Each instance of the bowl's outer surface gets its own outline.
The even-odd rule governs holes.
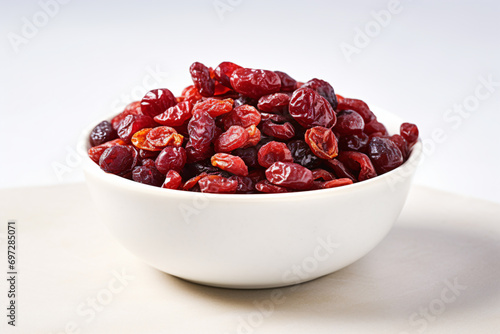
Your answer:
[[[404,204],[422,150],[420,141],[415,146],[409,160],[399,168],[376,178],[345,187],[313,191],[282,194],[228,195],[194,193],[151,187],[105,173],[87,157],[84,169],[90,193],[111,233],[130,251],[149,264],[167,273],[189,280],[208,285],[233,288],[265,288],[283,286],[307,281],[333,272],[354,262],[366,254],[382,240],[396,220]],[[390,132],[397,132],[401,121],[389,113],[376,109],[377,117],[388,126]]]

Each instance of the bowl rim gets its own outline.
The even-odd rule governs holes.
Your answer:
[[[83,168],[88,183],[87,172],[98,178],[103,182],[111,184],[114,186],[140,193],[157,196],[188,198],[192,199],[201,196],[211,200],[253,201],[259,201],[273,199],[284,199],[297,198],[303,196],[309,197],[347,194],[360,191],[365,188],[377,183],[384,182],[389,183],[390,178],[394,177],[401,171],[410,165],[410,172],[403,174],[403,178],[413,176],[417,167],[421,160],[423,149],[423,145],[420,137],[411,150],[410,155],[405,163],[395,169],[383,174],[370,179],[344,186],[332,188],[284,193],[235,194],[224,194],[193,192],[151,186],[137,182],[112,174],[102,171],[96,163],[88,156],[87,151],[89,147],[88,138],[90,132],[96,125],[104,120],[110,120],[116,113],[113,114],[96,122],[90,124],[82,131],[79,142],[84,143],[85,150]],[[371,107],[375,112],[377,116],[382,115],[381,119],[383,123],[403,123],[403,120],[398,116],[383,109]]]

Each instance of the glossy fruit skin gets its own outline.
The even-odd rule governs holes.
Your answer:
[[[171,189],[178,189],[181,187],[182,183],[182,178],[180,174],[176,171],[174,170],[169,170],[165,176],[165,180],[161,186],[162,188]]]
[[[179,103],[176,105],[169,108],[164,112],[155,116],[154,121],[161,125],[173,127],[182,125],[188,121],[191,117],[192,103],[188,101],[184,101]]]
[[[214,118],[223,114],[228,114],[233,108],[233,104],[234,102],[231,98],[222,100],[214,98],[209,98],[199,102],[194,105],[192,111],[193,115],[200,112],[207,112],[210,116]]]
[[[305,141],[309,146],[312,152],[318,157],[322,159],[332,159],[338,155],[338,146],[337,141],[335,136],[331,130],[320,126],[316,126],[307,130],[305,134]]]
[[[248,168],[242,158],[238,156],[232,155],[225,153],[218,153],[212,156],[211,161],[212,165],[221,169],[228,172],[238,176],[248,176]]]
[[[336,96],[333,88],[329,83],[325,81],[320,79],[314,78],[305,83],[301,88],[307,87],[308,88],[312,89],[322,96],[329,102],[331,106],[334,110],[336,109],[338,104]]]
[[[248,138],[246,142],[241,148],[247,148],[255,146],[260,142],[261,138],[261,132],[255,125],[251,125],[245,129],[248,134]]]
[[[261,121],[261,115],[256,108],[250,105],[244,104],[234,108],[234,109],[224,116],[222,121],[226,130],[230,127],[235,125],[240,126],[246,128],[252,125],[258,126]]]
[[[363,132],[358,135],[353,134],[351,135],[344,135],[339,137],[338,144],[339,150],[346,151],[356,151],[364,153],[366,152],[367,145],[370,139],[371,138]]]
[[[275,93],[273,94],[265,95],[260,98],[257,106],[259,110],[268,113],[277,113],[282,114],[288,112],[288,107],[290,100],[289,94],[283,93]]]
[[[152,129],[147,133],[146,137],[149,143],[150,143],[155,147],[159,148],[163,148],[167,146],[172,146],[181,147],[183,140],[183,136],[179,135],[175,129],[171,127],[165,126],[160,126]]]
[[[197,88],[193,85],[186,87],[182,92],[181,96],[183,100],[182,102],[189,102],[193,105],[194,105],[204,97],[199,93],[199,92]]]
[[[94,147],[92,147],[88,150],[88,154],[91,159],[98,164],[101,156],[104,151],[108,148],[117,145],[126,145],[126,143],[121,139],[116,139],[111,141],[110,141]]]
[[[136,101],[129,103],[121,113],[117,115],[112,119],[111,124],[113,128],[116,132],[120,123],[123,119],[124,118],[129,115],[137,115],[142,114],[141,107],[141,102],[139,101]]]
[[[169,108],[177,104],[177,100],[170,90],[166,89],[155,89],[150,91],[145,95],[141,101],[141,110],[143,114],[151,117],[152,118],[164,112]]]
[[[324,189],[339,187],[347,185],[353,184],[353,182],[351,179],[347,178],[339,178],[341,179],[336,179],[328,181],[325,182],[321,184],[321,188]]]
[[[148,116],[144,115],[128,115],[121,121],[117,131],[119,137],[127,143],[130,143],[132,136],[138,131],[145,128],[151,128],[156,126],[156,124],[152,118]]]
[[[337,107],[337,111],[348,110],[353,110],[360,114],[364,120],[365,124],[370,122],[371,120],[375,119],[375,115],[371,111],[366,103],[361,100],[357,99],[346,98],[342,98],[339,102]]]
[[[271,71],[265,70],[245,68],[239,68],[232,73],[230,79],[231,85],[236,92],[243,94],[254,99],[259,99],[261,96],[281,91],[281,84],[280,77],[275,73]]]
[[[364,132],[368,135],[372,136],[373,135],[377,133],[384,136],[388,135],[388,132],[385,126],[381,123],[375,118],[373,120],[368,123],[365,124]]]
[[[287,73],[279,71],[274,71],[278,76],[280,78],[281,84],[281,91],[284,92],[293,92],[297,87],[297,81],[287,74]]]
[[[334,159],[328,160],[326,161],[326,165],[332,169],[337,177],[338,178],[347,178],[353,181],[353,182],[357,182],[357,179],[355,175],[340,161],[336,158]]]
[[[270,120],[267,120],[262,123],[262,131],[265,135],[283,140],[288,140],[292,139],[295,135],[295,129],[291,123],[287,122],[281,124],[277,124]]]
[[[279,142],[274,141],[270,141],[261,147],[258,152],[258,162],[260,166],[267,168],[273,164],[278,161],[285,162],[293,162],[293,159],[291,153],[286,144]]]
[[[368,144],[367,152],[369,157],[373,164],[378,174],[383,174],[396,168],[400,166],[404,161],[403,156],[397,145],[392,141],[388,138],[377,137],[373,137]]]
[[[189,140],[186,146],[186,150],[189,162],[196,162],[210,157],[211,146],[210,146],[215,134],[216,125],[214,119],[206,112],[200,111],[195,113],[194,113],[188,124]]]
[[[402,123],[400,127],[400,135],[407,141],[411,148],[417,141],[419,136],[419,132],[418,128],[415,124],[411,123]]]
[[[137,152],[134,152],[134,149],[128,146],[122,145],[116,145],[108,148],[104,151],[100,157],[99,162],[101,169],[108,173],[110,173],[122,176],[128,173],[130,173],[137,163]]]
[[[161,149],[162,148],[156,147],[151,143],[149,141],[147,138],[147,134],[153,129],[151,128],[145,128],[138,131],[132,136],[131,141],[132,145],[133,145],[137,148],[142,150],[153,151],[160,151]]]
[[[189,69],[194,85],[202,96],[209,97],[214,95],[215,87],[215,82],[210,76],[210,70],[203,64],[198,62],[194,62]]]
[[[186,152],[184,148],[180,147],[167,146],[162,150],[158,156],[155,161],[155,165],[159,172],[166,174],[170,170],[174,170],[180,172],[183,168],[185,164],[187,159]]]
[[[247,167],[254,169],[260,167],[259,163],[258,162],[258,150],[254,147],[250,147],[246,148],[240,148],[233,151],[232,154],[237,156],[241,158],[244,162]]]
[[[322,160],[314,154],[311,150],[309,146],[305,141],[301,140],[293,140],[286,144],[290,151],[293,158],[293,162],[297,163],[307,168],[312,169],[317,168],[321,164]]]
[[[337,122],[333,130],[340,135],[362,135],[365,125],[364,121],[360,114],[352,110],[345,110],[337,113]]]
[[[330,128],[334,126],[336,122],[336,118],[335,113],[329,102],[315,91],[309,88],[299,88],[293,94],[289,106],[289,113],[299,124],[306,128],[310,128],[316,126],[320,126]]]
[[[249,139],[249,135],[245,128],[238,126],[231,126],[228,130],[223,133],[216,139],[214,143],[214,147],[216,152],[222,152],[227,153],[239,148],[245,145]]]
[[[329,181],[337,178],[331,173],[323,169],[319,168],[312,170],[313,178],[314,181],[322,179],[324,181]]]
[[[287,188],[297,190],[307,190],[311,188],[313,183],[313,177],[312,172],[308,169],[298,164],[293,163],[289,162],[283,162],[279,161],[272,164],[265,172],[267,180],[273,184]]]
[[[208,175],[201,178],[198,182],[201,192],[206,193],[236,193],[238,186],[238,181],[217,175]]]
[[[116,132],[113,128],[110,122],[106,121],[102,121],[102,122],[92,129],[89,137],[89,141],[91,146],[96,146],[100,145],[117,138],[118,137]]]
[[[398,147],[402,154],[404,162],[408,159],[410,151],[410,147],[408,143],[403,136],[396,134],[389,137],[389,139]]]
[[[230,78],[233,72],[238,69],[242,68],[242,67],[238,65],[231,62],[222,62],[215,68],[214,72],[216,80],[218,81],[223,85],[229,88],[232,88],[230,80]]]
[[[363,181],[377,176],[377,173],[369,157],[363,153],[352,151],[344,151],[340,153],[338,159],[353,172],[357,173],[357,181]]]
[[[155,167],[142,166],[138,166],[133,169],[132,174],[132,179],[137,182],[153,186],[159,187],[164,183],[165,176],[158,171]]]
[[[284,187],[272,184],[272,183],[267,180],[262,180],[258,182],[257,182],[255,186],[255,187],[258,192],[267,193],[285,193],[290,192],[290,190]]]

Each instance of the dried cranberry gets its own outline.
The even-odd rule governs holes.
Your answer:
[[[160,148],[167,146],[174,146],[178,147],[182,145],[183,137],[177,133],[175,129],[167,126],[160,126],[152,129],[147,133],[146,137],[149,142],[154,146]]]
[[[244,68],[238,68],[232,74],[230,80],[234,90],[249,97],[257,99],[264,95],[279,92],[281,88],[281,83],[280,78],[276,73],[267,70]]]
[[[357,180],[353,173],[341,162],[337,159],[326,160],[327,167],[328,166],[333,169],[333,170],[335,174],[338,178],[348,178],[352,180],[353,182],[357,181]]]
[[[110,173],[123,176],[124,175],[132,170],[137,162],[137,158],[134,154],[134,150],[128,146],[120,145],[116,145],[108,148],[103,152],[100,158],[99,163],[101,169],[108,173]]]
[[[126,116],[131,115],[137,115],[142,114],[140,101],[134,101],[136,102],[132,102],[125,107],[124,111],[123,111],[112,119],[111,123],[113,128],[116,132],[120,123]]]
[[[342,98],[339,102],[337,107],[337,111],[348,110],[353,110],[357,112],[357,113],[361,115],[366,125],[367,122],[368,123],[375,118],[375,115],[371,111],[366,103],[361,100],[355,99],[346,98]]]
[[[166,174],[170,170],[181,171],[184,166],[186,162],[186,153],[184,148],[180,147],[166,146],[160,153],[155,161],[156,168],[163,174]]]
[[[236,107],[230,112],[223,117],[224,126],[226,130],[230,127],[236,125],[246,128],[252,125],[256,126],[260,123],[261,119],[261,114],[252,106],[244,104],[240,106]]]
[[[186,181],[182,187],[183,190],[192,190],[198,183],[200,179],[208,175],[208,174],[204,172],[200,174],[195,176],[192,178]]]
[[[266,177],[268,181],[276,185],[281,186],[292,189],[299,190],[306,190],[310,189],[313,183],[313,177],[312,172],[308,169],[298,164],[289,162],[283,162],[279,161],[272,164],[266,171]]]
[[[414,124],[410,123],[403,123],[400,127],[400,135],[407,141],[410,146],[414,145],[418,139],[419,133],[418,127]]]
[[[152,118],[164,112],[169,108],[177,104],[175,97],[170,90],[166,89],[155,89],[148,92],[143,98],[141,102],[141,110],[143,114],[151,117]]]
[[[118,145],[126,145],[126,143],[121,139],[116,139],[93,147],[88,150],[88,154],[91,159],[98,164],[101,156],[106,149],[113,146]]]
[[[305,140],[308,145],[313,153],[317,156],[322,159],[332,159],[338,155],[338,146],[337,141],[335,136],[331,130],[320,126],[316,126],[307,130],[305,134]]]
[[[292,92],[296,89],[297,81],[290,76],[286,73],[279,71],[273,71],[279,76],[281,83],[281,91],[286,92]]]
[[[279,142],[271,141],[261,147],[258,152],[258,163],[263,167],[268,168],[274,163],[279,161],[284,162],[293,162],[293,159],[291,153],[286,144]]]
[[[231,126],[227,131],[223,133],[215,140],[214,145],[216,152],[230,152],[245,145],[249,137],[248,133],[243,127],[239,126]]]
[[[292,139],[295,135],[295,130],[292,124],[286,121],[284,124],[277,124],[269,120],[267,120],[262,123],[262,132],[267,135],[273,137],[283,140],[288,140]]]
[[[156,158],[160,152],[160,150],[156,151],[151,151],[140,149],[139,150],[139,157],[142,159],[156,159]]]
[[[158,123],[162,125],[174,127],[175,126],[179,126],[183,124],[191,118],[192,103],[188,101],[184,101],[174,106],[169,108],[164,112],[154,117],[154,120]]]
[[[248,134],[248,138],[246,142],[242,147],[242,148],[246,148],[250,147],[255,146],[260,142],[261,138],[261,134],[260,130],[254,125],[251,125],[245,129]]]
[[[258,102],[258,109],[261,111],[271,113],[284,113],[288,111],[288,107],[290,100],[290,95],[283,93],[276,93],[267,95],[261,97]]]
[[[209,98],[196,104],[195,104],[192,111],[193,115],[200,112],[204,112],[208,113],[211,117],[215,117],[228,113],[233,109],[233,105],[234,101],[231,99],[225,99],[221,100],[214,98]]]
[[[333,88],[329,83],[325,81],[320,79],[314,78],[305,83],[302,87],[302,88],[306,87],[312,89],[325,98],[330,104],[334,110],[337,108],[337,104],[338,104],[335,93]]]
[[[364,152],[366,149],[369,140],[369,136],[364,133],[361,133],[358,135],[355,134],[340,136],[338,143],[338,146],[340,150],[347,151],[357,151]]]
[[[238,182],[238,186],[236,190],[236,193],[241,194],[245,194],[254,193],[255,191],[255,185],[252,179],[248,177],[244,176],[238,176],[234,175],[229,177],[230,180],[235,180]]]
[[[404,160],[406,160],[408,158],[409,154],[410,147],[409,147],[408,143],[403,136],[396,134],[389,137],[391,141],[395,143],[400,150],[402,154]]]
[[[365,180],[378,176],[373,165],[368,156],[362,153],[353,151],[342,151],[339,155],[338,159],[346,166],[351,170],[358,174],[357,180],[359,181]]]
[[[194,84],[197,89],[202,96],[209,97],[214,95],[215,87],[215,82],[210,76],[210,71],[203,63],[195,62],[191,65],[189,70]]]
[[[231,62],[222,62],[216,67],[214,71],[215,77],[221,84],[229,88],[232,88],[230,80],[230,78],[233,72],[238,69],[243,67],[238,65]]]
[[[379,133],[382,135],[388,135],[388,132],[385,126],[381,123],[375,118],[373,120],[368,123],[365,124],[364,131],[367,135],[373,136],[375,133]]]
[[[363,118],[356,112],[352,110],[345,110],[337,113],[337,122],[334,128],[335,132],[341,135],[360,135],[363,131],[365,124]]]
[[[162,149],[160,148],[155,146],[148,140],[147,135],[152,129],[153,128],[145,128],[138,131],[133,135],[131,139],[131,143],[137,148],[142,150],[155,151],[159,151]]]
[[[290,191],[287,188],[272,184],[267,180],[262,180],[258,182],[257,182],[255,186],[256,190],[260,192],[267,193],[285,193]]]
[[[313,153],[310,148],[305,141],[301,140],[295,140],[287,143],[287,146],[289,149],[293,158],[293,162],[297,163],[307,168],[312,169],[318,167],[321,163],[322,160]]]
[[[232,154],[237,156],[241,158],[248,167],[253,168],[257,168],[261,166],[258,163],[257,152],[258,152],[256,148],[254,147],[250,147],[248,148],[240,148],[233,151]]]
[[[110,122],[104,121],[100,123],[95,127],[94,127],[90,134],[89,139],[91,146],[96,146],[112,140],[117,138],[117,133],[113,128]]]
[[[156,126],[156,124],[152,118],[148,116],[144,115],[127,115],[121,122],[118,128],[117,132],[119,137],[126,142],[129,143],[133,135],[138,131],[145,128],[150,128]]]
[[[238,181],[217,175],[209,175],[200,179],[198,182],[201,192],[206,193],[235,193],[238,187]]]
[[[166,174],[165,179],[162,185],[162,188],[171,189],[179,189],[182,183],[182,178],[180,174],[176,171],[175,170],[171,170]]]
[[[235,175],[242,176],[248,176],[248,169],[243,159],[238,156],[236,156],[224,153],[218,153],[211,157],[211,161],[212,165]]]
[[[181,94],[183,98],[183,102],[189,102],[193,105],[195,104],[203,98],[202,96],[194,85],[185,88]]]
[[[158,187],[162,185],[164,181],[165,176],[158,171],[154,166],[152,167],[142,166],[138,166],[133,169],[132,174],[132,179],[137,182]]]
[[[318,126],[322,126],[328,128],[335,126],[336,118],[335,113],[329,102],[315,91],[309,88],[300,88],[293,93],[289,106],[289,113],[298,123],[307,128]]]
[[[327,181],[321,184],[321,188],[325,189],[332,188],[353,184],[353,182],[351,179],[347,178],[340,178],[342,179],[338,179]]]
[[[403,156],[399,148],[394,142],[387,138],[377,137],[373,137],[368,144],[368,155],[372,162],[378,174],[382,174],[394,169],[400,166],[403,162]]]
[[[206,159],[211,155],[210,152],[211,149],[210,144],[214,137],[216,125],[212,117],[206,112],[201,111],[193,114],[193,116],[188,124],[189,140],[186,146],[187,155],[190,162],[194,162]]]
[[[156,169],[155,165],[155,161],[153,159],[147,158],[146,159],[142,159],[141,164],[142,166],[149,167],[155,167]]]
[[[317,180],[321,179],[324,181],[329,181],[335,179],[335,176],[331,173],[323,169],[320,168],[312,170],[313,178],[313,180]]]

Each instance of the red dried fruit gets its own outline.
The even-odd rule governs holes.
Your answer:
[[[338,143],[339,150],[348,151],[359,151],[364,153],[366,149],[370,137],[364,133],[360,133],[359,135],[351,134],[353,135],[344,135],[339,138]]]
[[[322,160],[314,154],[311,150],[309,146],[305,141],[301,140],[295,140],[287,143],[287,147],[288,147],[291,153],[293,158],[293,162],[297,163],[307,168],[312,169],[317,167],[321,164]]]
[[[323,127],[318,126],[313,128],[308,129],[305,134],[305,140],[308,145],[313,153],[317,156],[322,159],[332,159],[338,155],[338,145],[335,136],[331,130]]]
[[[145,95],[141,101],[141,110],[143,114],[151,117],[152,118],[164,112],[169,108],[177,104],[177,100],[170,90],[166,89],[155,89],[150,91]]]
[[[165,178],[163,174],[162,174],[153,166],[150,167],[146,166],[138,166],[133,169],[132,174],[132,179],[137,182],[158,187],[162,185]]]
[[[338,102],[337,111],[348,110],[353,110],[360,114],[364,120],[365,124],[368,123],[376,117],[371,111],[366,103],[361,100],[347,98],[343,98]]]
[[[238,156],[243,159],[246,165],[250,168],[259,168],[260,166],[258,163],[257,153],[257,149],[254,147],[251,147],[247,148],[241,148],[233,151],[232,154]]]
[[[194,85],[193,85],[186,87],[182,92],[183,102],[189,102],[193,105],[195,104],[203,98],[201,94],[199,92]]]
[[[193,177],[185,182],[182,188],[184,189],[182,190],[190,190],[197,185],[200,179],[208,175],[206,172],[203,172]]]
[[[341,162],[337,159],[326,160],[326,164],[333,169],[334,172],[338,179],[339,178],[347,178],[353,181],[354,182],[358,181],[357,180],[353,173],[347,169],[347,167]]]
[[[161,149],[166,146],[172,146],[181,147],[183,140],[183,136],[179,135],[174,128],[166,126],[159,126],[161,127],[156,127],[152,129],[146,135],[147,141],[153,145],[153,146]]]
[[[180,126],[184,124],[188,120],[191,118],[192,103],[188,101],[183,101],[185,102],[181,102],[174,106],[169,108],[164,112],[154,117],[154,120],[158,123],[162,125],[174,127],[175,126]]]
[[[156,158],[160,152],[160,150],[156,151],[151,151],[140,149],[139,150],[139,157],[142,159],[156,159]]]
[[[246,128],[252,125],[256,126],[260,123],[261,119],[261,114],[257,110],[257,109],[252,106],[244,104],[235,108],[230,112],[223,117],[223,123],[225,129],[229,129],[229,127],[236,125]]]
[[[205,100],[195,104],[192,111],[193,115],[199,112],[207,112],[210,116],[214,118],[223,114],[229,113],[233,109],[233,105],[234,101],[230,98],[221,100],[213,98],[209,98]]]
[[[209,175],[200,179],[198,182],[201,192],[206,193],[236,193],[238,186],[238,181],[217,175]]]
[[[180,174],[176,171],[175,170],[171,170],[169,171],[168,171],[165,177],[165,179],[162,185],[162,188],[171,189],[179,189],[182,183],[182,178]]]
[[[236,190],[236,193],[240,194],[244,194],[255,193],[255,185],[252,179],[248,177],[244,176],[238,176],[234,175],[229,177],[230,180],[235,180],[238,182],[238,186]]]
[[[129,143],[133,135],[138,131],[145,128],[151,128],[156,126],[156,124],[152,118],[148,116],[144,115],[127,115],[121,122],[118,128],[117,132],[119,137],[126,142]]]
[[[145,128],[138,131],[133,135],[131,139],[131,143],[136,147],[143,150],[154,151],[161,151],[161,148],[154,145],[149,141],[147,137],[148,133],[153,129],[151,128]]]
[[[216,67],[214,71],[215,77],[221,84],[229,88],[232,88],[230,80],[230,78],[233,72],[238,69],[243,67],[238,65],[231,62],[222,62]]]
[[[214,95],[215,87],[215,82],[210,76],[210,70],[203,63],[195,62],[191,65],[189,70],[194,84],[197,89],[202,96],[209,97]]]
[[[348,168],[354,172],[358,174],[357,179],[359,181],[363,181],[377,176],[374,166],[368,156],[362,153],[353,151],[344,151],[340,153],[338,159]]]
[[[97,146],[117,138],[117,133],[113,128],[110,122],[106,121],[103,121],[97,125],[91,132],[89,137],[89,141],[91,146]]]
[[[375,118],[373,120],[368,123],[365,124],[364,131],[367,135],[373,136],[377,133],[378,133],[383,136],[389,135],[388,134],[388,132],[385,126],[381,123]]]
[[[313,180],[317,180],[321,179],[324,181],[329,181],[335,179],[335,176],[329,172],[323,169],[320,168],[312,170],[313,178]]]
[[[134,101],[136,102],[132,102],[125,107],[124,111],[114,117],[111,122],[112,126],[115,131],[118,129],[120,123],[126,116],[131,115],[138,115],[142,114],[141,107],[141,102],[139,101]]]
[[[121,139],[117,139],[110,141],[100,145],[93,147],[88,150],[88,154],[91,159],[98,164],[99,164],[99,160],[102,154],[106,149],[116,145],[126,145],[126,143]]]
[[[261,138],[261,134],[260,130],[254,125],[251,125],[244,130],[246,130],[248,134],[248,138],[246,142],[241,148],[246,148],[250,147],[255,146],[260,142]]]
[[[189,140],[186,146],[186,151],[189,162],[194,162],[206,159],[211,156],[211,149],[210,144],[214,137],[216,125],[214,119],[206,112],[200,111],[193,114],[193,116],[189,122],[188,125]]]
[[[246,144],[249,138],[249,134],[243,127],[239,126],[231,126],[227,131],[223,133],[216,139],[214,143],[214,147],[216,152],[230,152],[236,149],[241,147]]]
[[[378,174],[383,174],[400,166],[404,161],[403,156],[397,145],[394,142],[387,138],[377,137],[373,137],[368,144],[367,152],[368,156],[372,162]]]
[[[238,176],[248,176],[248,168],[241,157],[232,155],[224,153],[218,153],[211,157],[211,162],[213,166],[217,167],[223,170]]]
[[[407,141],[411,148],[417,141],[418,140],[419,132],[418,128],[415,124],[409,123],[403,123],[400,127],[400,135]]]
[[[289,113],[299,124],[306,128],[310,128],[316,126],[322,126],[328,128],[335,126],[336,118],[335,113],[329,102],[315,91],[309,88],[300,88],[293,93],[289,106]]]
[[[167,146],[162,150],[158,156],[155,161],[155,166],[162,174],[166,174],[170,170],[175,170],[180,172],[184,166],[186,162],[186,153],[184,148],[180,147]]]
[[[267,168],[276,162],[280,161],[283,162],[293,162],[293,159],[291,153],[286,144],[279,142],[271,141],[261,147],[258,152],[258,163],[263,167]]]
[[[325,81],[320,79],[314,78],[305,83],[301,88],[307,87],[308,88],[312,89],[325,98],[330,104],[334,110],[337,108],[337,104],[338,104],[335,93],[333,88],[329,83]]]
[[[258,102],[258,109],[261,111],[271,113],[284,113],[288,111],[288,107],[290,100],[290,96],[285,93],[276,93],[267,95],[261,97]]]
[[[156,169],[155,165],[155,161],[153,159],[147,158],[146,159],[142,159],[141,164],[143,165],[141,166],[150,167],[155,167]]]
[[[266,176],[267,180],[273,184],[296,190],[307,190],[311,188],[313,183],[313,177],[312,172],[308,169],[298,164],[290,162],[281,162],[279,161],[272,164],[266,171]]]
[[[410,147],[408,144],[408,143],[403,136],[396,134],[388,138],[395,143],[400,150],[402,154],[404,160],[408,159]]]
[[[333,130],[338,134],[343,135],[360,135],[363,131],[365,124],[363,118],[356,112],[352,110],[345,110],[337,113],[337,122]]]
[[[286,73],[279,71],[274,71],[278,76],[280,78],[281,84],[281,91],[284,92],[293,92],[297,87],[297,81],[290,76]]]
[[[232,73],[230,79],[231,85],[235,91],[250,97],[257,99],[264,95],[279,92],[281,88],[281,82],[279,76],[272,71],[246,68],[239,68]]]
[[[106,149],[102,154],[99,160],[99,164],[102,170],[106,172],[122,176],[128,173],[130,173],[135,166],[137,162],[137,151],[134,155],[134,149],[128,146],[120,145],[115,145]]]
[[[262,180],[258,182],[257,182],[255,186],[255,189],[260,192],[267,193],[285,193],[290,191],[287,188],[272,184],[267,180]]]
[[[329,188],[333,188],[347,185],[352,184],[353,184],[353,181],[351,179],[347,178],[340,178],[342,179],[337,179],[325,182],[321,184],[321,188],[325,189]]]
[[[292,124],[286,121],[284,124],[277,124],[269,120],[267,120],[262,123],[262,131],[265,135],[273,137],[284,140],[288,140],[292,139],[295,135],[295,130]]]

